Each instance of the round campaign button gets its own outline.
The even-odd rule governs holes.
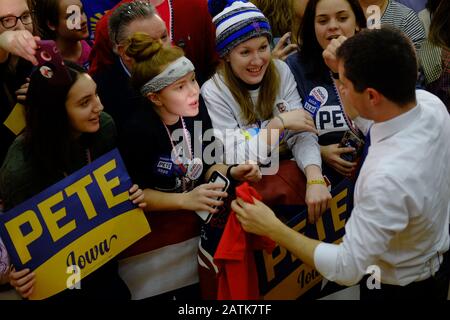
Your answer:
[[[186,175],[189,179],[193,180],[197,180],[201,175],[203,170],[203,163],[201,159],[199,158],[194,158],[189,162],[187,171]]]
[[[46,78],[51,79],[53,76],[53,72],[51,68],[47,66],[41,66],[39,70],[43,77],[44,76]]]

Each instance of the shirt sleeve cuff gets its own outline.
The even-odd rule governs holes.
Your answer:
[[[319,273],[327,279],[333,281],[336,279],[336,270],[337,260],[339,245],[324,243],[320,243],[316,248],[314,252],[314,263],[316,268]]]

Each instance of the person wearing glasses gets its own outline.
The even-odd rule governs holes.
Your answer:
[[[34,56],[36,47],[36,40],[40,40],[38,38],[33,36],[33,26],[32,15],[26,0],[0,0],[0,63],[3,64],[8,60],[10,54],[19,56],[32,62],[33,64],[37,64],[37,60]]]
[[[0,107],[0,164],[2,163],[6,155],[7,150],[15,138],[15,134],[4,125],[4,122],[10,114],[18,100],[23,99],[23,94],[27,88],[26,79],[29,75],[32,67],[31,63],[37,64],[37,60],[34,56],[37,43],[38,37],[33,36],[33,31],[32,16],[26,0],[0,0]],[[1,200],[0,202],[0,212],[1,210]]]

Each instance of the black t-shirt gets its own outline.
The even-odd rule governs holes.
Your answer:
[[[183,133],[183,124],[181,119],[175,124],[167,127],[172,136],[175,129],[178,139],[172,139],[177,151],[179,146],[187,146],[184,140],[190,140],[190,149],[194,155],[189,155],[188,147],[184,159],[188,158],[192,159],[197,158],[201,159],[203,163],[202,171],[195,174],[189,174],[194,166],[184,161],[173,161],[171,156],[173,148],[167,130],[150,103],[140,108],[132,115],[119,136],[119,148],[129,173],[134,183],[138,184],[142,189],[148,188],[171,193],[188,191],[203,183],[205,174],[212,164],[210,160],[203,157],[204,150],[212,142],[203,140],[205,136],[205,131],[212,128],[210,117],[201,97],[198,116],[183,118],[188,134]],[[206,149],[211,151],[211,146]]]

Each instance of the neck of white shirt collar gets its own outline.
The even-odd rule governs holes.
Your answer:
[[[386,121],[373,124],[370,130],[371,140],[372,145],[383,140],[392,136],[401,131],[413,123],[416,118],[420,115],[421,108],[418,104],[410,110],[395,117],[391,119]]]

